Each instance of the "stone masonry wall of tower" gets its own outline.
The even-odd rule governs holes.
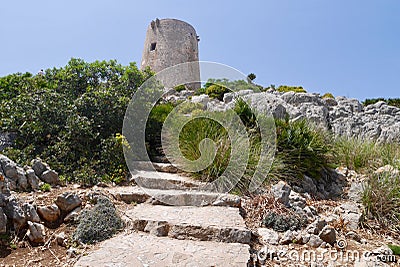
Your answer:
[[[147,29],[143,52],[141,64],[141,70],[148,66],[154,71],[158,72],[164,69],[181,63],[197,61],[199,60],[198,51],[198,43],[199,39],[194,28],[186,22],[175,19],[156,19],[151,22]],[[200,72],[198,68],[187,69],[187,73],[181,74],[187,76],[189,80],[194,80],[199,81],[200,77]]]

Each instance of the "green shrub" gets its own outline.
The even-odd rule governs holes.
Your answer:
[[[307,92],[303,87],[299,86],[290,86],[282,85],[277,88],[277,90],[280,92],[288,92],[303,93],[307,93]]]
[[[2,100],[0,104],[0,132],[15,132],[17,136],[14,147],[3,152],[21,165],[27,164],[31,159],[39,157],[49,163],[53,169],[71,181],[86,183],[103,179],[120,180],[127,171],[121,149],[114,139],[117,133],[121,132],[125,111],[130,100],[138,87],[153,74],[147,69],[140,72],[134,63],[123,67],[114,60],[89,63],[79,59],[71,59],[65,67],[45,70],[44,75],[37,75],[16,73],[0,78],[0,96]],[[86,172],[96,174],[91,178],[87,178]],[[116,167],[121,176],[116,178]],[[79,174],[80,169],[85,173]]]
[[[160,103],[155,105],[151,111],[148,120],[146,124],[146,134],[145,138],[147,150],[152,161],[156,156],[162,155],[160,148],[162,147],[161,140],[161,131],[165,120],[170,112],[174,109],[174,105],[171,103]]]
[[[400,230],[400,176],[388,173],[383,173],[381,174],[374,174],[369,177],[362,198],[365,209],[366,217],[372,217],[379,222],[383,229],[387,229],[388,228],[398,233]]]
[[[40,186],[40,190],[44,192],[50,192],[51,190],[51,185],[47,183],[45,183]]]
[[[79,217],[79,223],[73,235],[74,239],[80,241],[84,243],[93,243],[97,242],[102,241],[109,238],[115,234],[115,233],[123,228],[123,223],[117,212],[115,207],[109,199],[105,197],[98,197],[97,202],[93,208],[89,210],[85,208],[82,212]]]
[[[262,222],[265,227],[271,228],[276,231],[280,232],[284,232],[288,230],[294,231],[300,229],[307,222],[306,220],[299,217],[298,215],[294,214],[281,214],[274,212],[270,212],[265,215]]]
[[[174,89],[176,92],[180,92],[186,90],[186,86],[183,84],[177,86],[175,86]]]
[[[210,86],[205,90],[205,93],[211,97],[211,98],[215,98],[221,101],[223,100],[223,98],[224,94],[230,92],[230,90],[229,89],[225,87],[220,85],[215,84]]]
[[[334,98],[333,94],[329,93],[325,93],[322,97],[323,98],[330,98],[334,99]]]
[[[400,246],[396,245],[388,244],[388,246],[392,251],[394,255],[400,255]]]

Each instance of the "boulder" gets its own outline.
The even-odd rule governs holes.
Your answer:
[[[26,172],[26,175],[28,183],[33,190],[38,190],[40,186],[41,181],[40,180],[32,168],[28,168],[25,172]]]
[[[347,231],[348,230],[353,230],[353,231],[357,229],[361,218],[362,217],[362,213],[357,204],[352,202],[348,202],[342,204],[338,207],[335,208],[335,213],[342,217],[346,226]]]
[[[293,243],[294,240],[295,242],[297,235],[298,234],[290,230],[289,230],[285,232],[279,242],[279,243],[283,245],[287,245]]]
[[[27,190],[29,186],[27,178],[25,174],[25,172],[23,168],[19,167],[17,167],[17,179],[16,177],[17,185],[18,189],[22,191],[26,191]]]
[[[31,161],[32,168],[37,176],[40,177],[45,171],[50,170],[50,168],[48,164],[43,162],[40,158],[38,158]]]
[[[298,193],[292,190],[289,195],[289,205],[293,207],[298,207],[302,209],[305,208],[306,204],[306,199],[303,197]]]
[[[9,181],[8,181],[0,169],[0,196],[3,195],[10,195]]]
[[[317,192],[317,187],[312,178],[309,177],[305,175],[303,178],[303,180],[301,182],[302,187],[305,192],[315,195]]]
[[[28,203],[24,203],[22,206],[22,210],[24,211],[25,216],[28,221],[35,222],[40,222],[40,218],[34,206]]]
[[[204,94],[197,96],[193,96],[191,100],[192,103],[199,103],[203,105],[205,107],[207,107],[208,102],[209,104],[210,99],[208,95]]]
[[[60,216],[60,210],[56,204],[52,204],[54,205],[46,206],[42,206],[38,207],[37,211],[41,218],[46,221],[49,222],[53,222],[58,220]]]
[[[262,244],[267,245],[269,244],[274,245],[278,245],[279,243],[280,238],[279,233],[271,229],[265,228],[258,228],[257,231],[258,235],[261,237],[262,243]]]
[[[306,243],[310,246],[314,248],[320,247],[323,242],[324,242],[319,236],[311,234],[308,242]]]
[[[7,217],[8,218],[12,220],[14,225],[14,229],[17,230],[23,227],[26,223],[26,219],[24,211],[22,209],[19,204],[17,199],[13,196],[11,196],[8,200],[8,202],[5,207],[4,211]]]
[[[82,202],[78,195],[72,193],[66,192],[61,195],[58,196],[55,202],[55,204],[59,207],[61,211],[68,212],[72,211],[72,210],[81,205]]]
[[[271,187],[271,191],[274,196],[276,200],[280,202],[286,206],[288,206],[289,202],[289,197],[291,192],[291,188],[287,183],[283,181],[279,181],[279,182]]]
[[[16,182],[18,178],[17,166],[15,162],[6,158],[9,160],[4,160],[4,162],[2,165],[5,176],[10,179]]]
[[[27,235],[30,241],[34,243],[43,243],[45,240],[45,229],[43,225],[39,223],[33,222],[28,221],[28,228]]]
[[[80,213],[82,209],[80,208],[82,207],[78,207],[76,208],[67,215],[65,216],[64,221],[65,222],[72,222],[77,221]]]
[[[4,212],[3,211],[3,210],[0,206],[0,234],[5,234],[7,231],[7,218]]]
[[[318,235],[327,224],[325,220],[321,219],[316,219],[315,221],[306,228],[306,232],[310,234]]]
[[[319,236],[323,241],[332,245],[336,242],[336,232],[334,228],[328,225],[326,225],[321,231],[319,234]]]
[[[58,174],[58,173],[53,170],[45,170],[40,177],[42,181],[49,184],[53,186],[55,185],[59,185],[60,184],[60,180]]]
[[[67,246],[67,241],[66,243],[67,239],[65,233],[66,232],[62,232],[60,233],[55,236],[57,244],[60,246],[65,247]]]

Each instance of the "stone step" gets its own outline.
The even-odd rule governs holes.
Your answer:
[[[229,194],[223,194],[192,190],[165,190],[142,188],[138,186],[128,186],[124,187],[115,187],[107,189],[109,193],[119,200],[128,203],[142,203],[150,200],[152,204],[178,206],[223,206],[240,207],[241,203],[240,197]]]
[[[206,241],[178,240],[165,237],[157,237],[144,233],[134,233],[127,235],[121,234],[102,243],[98,249],[83,256],[76,262],[75,266],[138,266],[146,266],[150,267],[157,266],[196,266],[200,267],[221,266],[230,266],[245,267],[250,258],[249,247],[248,245],[236,243],[225,243]]]
[[[178,168],[173,165],[169,163],[165,163],[151,162],[152,163],[145,161],[138,161],[134,162],[134,164],[135,168],[146,171],[154,171],[154,169],[159,172],[172,173],[176,173],[178,172]]]
[[[196,189],[205,184],[200,182],[195,181],[187,177],[173,173],[163,173],[151,171],[137,171],[134,173],[132,173],[132,177],[136,182],[136,183],[142,187],[153,189],[163,189],[168,190],[175,189],[179,190],[180,189]]]
[[[249,244],[251,237],[251,231],[246,228],[244,221],[239,212],[239,208],[229,207],[222,207],[208,206],[204,207],[174,206],[165,206],[144,204],[140,204],[124,213],[128,220],[133,230],[143,231],[158,236],[166,236],[178,239],[186,239],[206,241],[215,241],[231,243],[240,243]]]

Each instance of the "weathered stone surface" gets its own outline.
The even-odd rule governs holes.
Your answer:
[[[334,99],[323,99],[317,94],[288,92],[282,93],[269,91],[260,93],[248,93],[243,97],[251,103],[252,108],[262,113],[269,112],[276,118],[283,118],[288,114],[291,120],[297,120],[305,118],[316,123],[318,125],[327,129],[331,129],[335,135],[354,136],[377,139],[379,141],[384,141],[389,142],[393,141],[400,142],[400,108],[389,106],[384,102],[379,102],[375,104],[364,107],[358,100],[341,97],[337,97]],[[227,94],[223,102],[228,109],[233,107],[232,103],[235,101],[234,94]]]
[[[309,176],[304,176],[302,182],[301,180],[302,187],[304,190],[304,191],[314,195],[317,193],[317,188],[312,178],[308,177]]]
[[[326,225],[321,231],[319,234],[319,236],[323,241],[332,245],[336,242],[336,232],[334,228],[328,225]]]
[[[164,229],[169,231],[167,236],[179,239],[192,239],[201,240],[246,243],[250,243],[251,234],[250,230],[246,229],[243,218],[240,216],[238,208],[228,207],[195,207],[183,206],[175,207],[155,205],[141,204],[130,210],[126,211],[126,215],[132,220],[134,226],[137,230],[144,231],[136,228],[146,226],[149,222],[153,224],[156,222],[169,225]]]
[[[303,210],[308,220],[314,220],[316,215],[317,215],[317,210],[312,206],[306,206]]]
[[[28,203],[24,203],[22,206],[22,210],[24,211],[25,216],[28,221],[35,222],[40,222],[40,218],[34,206]]]
[[[310,246],[314,248],[320,247],[323,242],[324,242],[319,236],[311,234],[308,242],[306,243]]]
[[[293,232],[295,231],[287,230],[289,231],[286,231],[280,240],[279,243],[283,245],[287,245],[293,243],[294,240],[296,240],[297,233]]]
[[[152,235],[159,236],[167,236],[169,231],[169,227],[168,222],[156,221],[148,221],[146,225],[143,230],[144,232],[148,232]]]
[[[79,196],[73,193],[65,192],[64,193],[58,196],[55,202],[55,204],[59,207],[61,211],[67,212],[71,211],[77,207],[81,205],[82,201]]]
[[[42,181],[51,185],[58,185],[60,184],[60,180],[58,174],[58,173],[53,170],[48,170],[44,171],[40,177],[40,178]]]
[[[17,167],[17,186],[19,190],[27,190],[29,186],[28,182],[24,169],[20,167]]]
[[[210,100],[209,96],[205,94],[201,94],[203,95],[194,96],[192,97],[191,102],[194,103],[199,103],[206,107],[208,103]]]
[[[18,176],[17,167],[16,163],[5,156],[1,155],[3,156],[1,160],[2,160],[2,165],[3,171],[6,177],[14,181],[17,181]]]
[[[8,200],[8,202],[5,208],[4,207],[4,211],[7,217],[13,221],[14,227],[16,230],[22,228],[26,223],[26,218],[24,212],[20,206],[17,199],[13,196],[11,196]]]
[[[276,200],[287,206],[289,203],[289,198],[291,190],[291,188],[287,183],[283,181],[279,181],[279,182],[271,187],[271,191],[274,196]]]
[[[66,232],[63,232],[59,233],[55,236],[57,244],[60,246],[65,247],[67,246],[67,241],[66,243],[67,239],[65,233]]]
[[[139,186],[152,189],[165,189],[165,190],[190,188],[192,189],[199,188],[202,184],[202,183],[194,181],[186,177],[177,174],[167,173],[163,173],[151,171],[138,171],[132,174],[132,177]]]
[[[42,224],[28,221],[28,226],[29,228],[27,232],[27,235],[30,241],[36,243],[43,243],[45,240],[45,229],[43,225]]]
[[[68,214],[65,216],[64,221],[65,222],[72,222],[77,220],[82,209],[79,205],[78,207],[73,210]]]
[[[200,267],[219,266],[246,266],[250,256],[248,245],[233,243],[226,243],[207,241],[179,240],[173,239],[166,237],[157,237],[143,233],[133,233],[129,235],[120,235],[104,242],[99,249],[91,252],[87,255],[80,258],[75,266],[135,266],[196,266]]]
[[[318,235],[321,231],[327,224],[325,220],[323,219],[316,219],[315,221],[306,228],[306,232],[310,234]]]
[[[361,243],[361,237],[355,232],[351,231],[347,233],[346,234],[346,238],[349,239],[353,240],[357,242]]]
[[[241,205],[240,197],[228,194],[220,194],[201,191],[181,190],[169,190],[147,189],[136,186],[129,186],[127,187],[110,188],[108,191],[116,198],[127,203],[137,202],[135,203],[142,203],[150,199],[155,199],[154,204],[162,204],[180,206],[206,206],[210,205],[219,206],[232,206],[237,207]]]
[[[38,190],[40,186],[41,181],[40,180],[36,175],[33,169],[31,168],[30,168],[26,170],[26,175],[28,183],[33,190]]]
[[[57,221],[60,215],[60,210],[56,204],[52,204],[54,205],[44,206],[39,206],[37,209],[37,211],[41,218],[42,218],[46,221],[51,222]]]
[[[32,168],[37,176],[40,177],[45,171],[50,170],[50,167],[40,159],[39,158],[37,159],[33,159],[31,162]]]
[[[292,207],[298,207],[302,209],[305,208],[306,204],[306,199],[303,197],[298,193],[292,190],[289,195],[289,205]]]
[[[267,228],[258,228],[257,231],[258,234],[261,238],[262,243],[263,241],[263,245],[267,245],[269,244],[274,245],[278,245],[279,243],[280,238],[279,233],[271,229]]]
[[[7,229],[7,218],[4,212],[3,211],[3,210],[0,206],[0,234],[2,234],[6,233]]]
[[[335,213],[341,216],[344,220],[345,225],[348,230],[355,230],[357,229],[362,215],[361,211],[356,203],[348,202],[349,203],[344,203],[339,206],[339,207],[335,208]]]
[[[7,180],[6,178],[0,168],[0,196],[3,195],[3,196],[8,195],[6,196],[10,195],[11,192],[10,191],[8,178]],[[0,206],[2,206],[2,202],[0,198]],[[4,203],[3,207],[5,205]]]

